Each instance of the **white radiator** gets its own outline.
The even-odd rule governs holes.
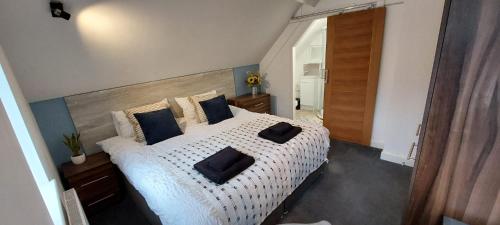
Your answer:
[[[63,193],[63,202],[67,217],[69,225],[89,225],[89,223],[84,212],[79,199],[75,190],[71,189],[64,192]]]

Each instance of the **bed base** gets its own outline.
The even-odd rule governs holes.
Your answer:
[[[151,225],[162,225],[160,218],[151,210],[149,208],[145,200],[141,194],[129,183],[127,179],[123,176],[123,178],[128,195],[130,196],[132,200],[139,209],[141,212],[146,218]]]
[[[327,162],[324,162],[318,169],[312,173],[303,181],[301,185],[295,189],[293,193],[289,196],[260,224],[263,225],[274,225],[279,223],[283,217],[294,204],[303,194],[322,174],[327,165]],[[136,205],[142,213],[150,223],[152,225],[162,225],[159,217],[153,212],[149,208],[145,200],[139,192],[130,184],[126,178],[124,178],[126,189],[128,193]]]

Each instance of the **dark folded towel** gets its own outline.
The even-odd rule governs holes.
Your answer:
[[[290,125],[292,128],[286,132],[281,134],[278,134],[274,132],[271,128],[279,124],[280,123],[277,124],[263,130],[258,133],[258,136],[265,139],[281,144],[285,143],[297,135],[302,131],[301,127],[292,126]],[[285,127],[286,126],[280,125],[281,126]]]
[[[255,162],[254,158],[245,154],[241,153],[240,158],[227,167],[224,171],[217,171],[214,165],[220,166],[220,161],[217,161],[221,158],[225,158],[220,155],[226,155],[228,150],[225,150],[229,148],[232,150],[237,151],[230,147],[228,147],[222,150],[195,164],[194,168],[205,176],[205,177],[218,184],[222,184],[226,182],[246,169],[250,166]],[[224,159],[225,163],[230,160]]]
[[[294,128],[291,124],[284,122],[280,122],[268,128],[272,133],[278,135],[282,135],[288,132]]]
[[[231,147],[227,147],[213,155],[208,163],[208,165],[216,171],[220,172],[225,170],[227,169],[241,159],[244,155],[244,154],[236,150]]]

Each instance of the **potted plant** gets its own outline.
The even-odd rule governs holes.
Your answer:
[[[70,137],[64,134],[63,133],[64,139],[64,143],[70,150],[72,154],[71,159],[72,162],[77,165],[85,162],[86,158],[85,154],[81,151],[80,133],[72,133]]]
[[[252,95],[257,95],[258,93],[258,87],[261,83],[261,76],[259,72],[247,72],[247,77],[246,82],[249,87],[251,87],[252,91]]]

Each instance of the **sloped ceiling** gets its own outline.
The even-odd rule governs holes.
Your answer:
[[[48,7],[48,1],[16,0],[0,2],[0,44],[4,49],[20,85],[28,101],[36,101],[136,83],[213,70],[258,63],[285,27],[291,17],[300,6],[298,2],[290,0],[185,0],[64,0],[65,9],[72,14],[71,21],[51,17]]]

